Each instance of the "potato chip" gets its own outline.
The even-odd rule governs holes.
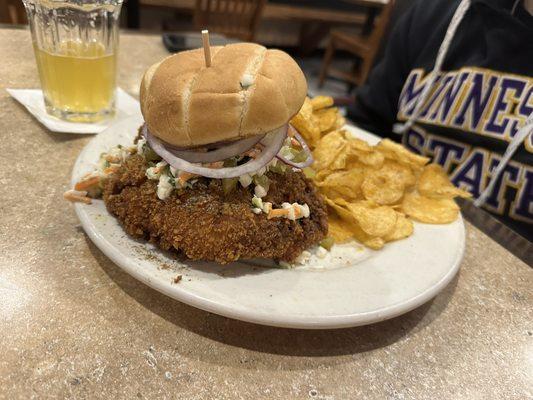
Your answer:
[[[345,170],[354,170],[361,171],[364,175],[364,171],[369,167],[357,160],[351,160],[345,164]]]
[[[348,131],[344,131],[347,142],[347,147],[345,150],[348,154],[348,159],[347,168],[354,168],[353,162],[358,162],[376,168],[382,167],[385,157],[380,153],[375,151],[373,147],[363,140],[353,137]]]
[[[326,186],[342,186],[354,188],[358,188],[362,184],[364,176],[364,173],[362,169],[353,169],[346,171],[340,171],[334,172],[327,176],[321,184],[321,185]]]
[[[374,147],[373,147],[363,140],[353,136],[352,132],[351,132],[347,130],[343,130],[344,136],[347,141],[349,141],[350,145],[351,148],[359,150],[368,152],[375,151]]]
[[[363,169],[351,169],[347,171],[337,171],[330,174],[321,181],[316,181],[317,186],[319,186],[324,194],[328,197],[334,199],[338,197],[343,198],[350,201],[360,199],[361,195],[361,185],[364,178]]]
[[[320,132],[317,125],[304,119],[303,117],[298,114],[290,121],[291,124],[302,136],[311,149],[316,148],[320,139]]]
[[[383,238],[373,237],[364,232],[359,226],[354,223],[330,214],[329,219],[329,235],[333,237],[336,243],[343,243],[347,242],[352,238],[372,249],[376,250],[380,249],[384,246],[385,242]],[[346,211],[342,207],[335,205],[335,211],[341,210],[342,214]],[[331,204],[335,204],[333,201]]]
[[[334,129],[339,129],[343,128],[346,122],[345,118],[339,113],[341,112],[337,112],[337,119],[335,123]]]
[[[327,132],[333,130],[337,121],[337,117],[338,111],[332,107],[328,109],[323,109],[316,112],[315,115],[317,119],[319,128],[321,132]]]
[[[457,219],[459,212],[459,208],[453,199],[445,198],[436,199],[422,196],[416,192],[405,194],[402,206],[402,211],[410,217],[423,223],[436,224],[443,224],[450,223]]]
[[[383,168],[388,170],[391,176],[395,176],[393,178],[403,183],[406,189],[410,189],[414,187],[416,183],[416,178],[415,174],[413,170],[410,166],[403,164],[390,160],[386,160]]]
[[[349,225],[342,220],[338,217],[334,215],[328,217],[328,235],[332,237],[336,243],[345,243],[352,239],[354,235],[350,229],[349,230]]]
[[[425,166],[419,178],[417,187],[420,194],[427,197],[436,198],[450,198],[459,197],[470,198],[471,194],[454,186],[445,172],[439,164],[430,164]]]
[[[354,235],[354,238],[365,245],[367,247],[374,250],[378,250],[382,248],[385,244],[385,240],[384,239],[379,237],[366,239],[358,237],[357,235]]]
[[[330,206],[337,214],[341,219],[349,223],[357,225],[357,221],[354,215],[340,204],[348,204],[342,199],[331,199],[326,197],[325,200],[328,206]]]
[[[343,198],[343,194],[338,191],[335,187],[321,187],[320,189],[320,193],[325,197],[326,197],[335,201],[338,199],[342,199]]]
[[[302,115],[306,120],[316,122],[314,119],[313,108],[311,100],[309,97],[306,97],[302,106],[298,114]]]
[[[339,155],[342,160],[343,151],[347,142],[342,131],[335,131],[325,135],[322,139],[321,139],[313,153],[314,159],[314,168],[319,171],[326,168],[332,169],[333,168],[329,168],[331,164],[336,163],[333,169],[343,169],[343,166],[339,167],[338,164]]]
[[[347,165],[349,169],[354,167],[353,160],[357,162],[373,168],[378,169],[382,167],[386,158],[380,153],[374,151],[370,152],[361,151],[357,150],[352,150],[349,156]]]
[[[313,113],[313,108],[310,99],[306,98],[302,107],[298,113],[292,118],[290,122],[297,131],[303,136],[307,143],[312,148],[316,147],[319,141],[321,136],[320,131],[317,120]]]
[[[404,195],[405,185],[403,181],[397,179],[397,175],[393,170],[383,167],[377,170],[369,169],[366,170],[363,182],[361,186],[362,193],[367,200],[371,200],[380,205],[389,205],[394,204],[400,201]]]
[[[315,183],[322,182],[332,173],[334,172],[334,171],[327,169],[320,169],[322,170],[317,170],[317,172],[315,174],[314,181]]]
[[[337,155],[332,162],[328,165],[328,169],[332,171],[342,170],[347,168],[349,156],[344,147],[342,151],[337,154]]]
[[[397,213],[397,219],[396,224],[393,230],[385,236],[384,235],[384,240],[388,242],[393,241],[400,240],[408,237],[413,234],[414,227],[412,221],[407,218],[403,213]]]
[[[380,206],[370,201],[362,200],[355,202],[348,202],[343,199],[326,199],[328,205],[332,207],[341,218],[357,225],[369,236],[382,236],[392,231],[396,223],[397,214],[392,208],[384,206]]]
[[[421,168],[429,162],[429,158],[415,154],[408,150],[403,146],[388,139],[384,139],[376,146],[376,150],[382,153],[386,158],[405,164],[411,165],[415,167]]]
[[[378,250],[382,248],[386,243],[384,239],[380,237],[374,237],[369,235],[361,229],[358,225],[350,224],[349,227],[352,233],[353,238],[367,247],[374,250]]]
[[[311,106],[312,104],[313,111],[315,111],[319,110],[333,106],[334,102],[333,98],[329,96],[316,96],[310,100]]]
[[[392,208],[385,206],[377,206],[371,202],[363,200],[358,202],[348,203],[347,206],[348,210],[354,217],[357,223],[366,234],[377,237],[382,237],[387,235],[392,232],[396,224],[397,218],[397,213]]]

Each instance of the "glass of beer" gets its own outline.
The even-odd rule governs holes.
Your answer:
[[[52,115],[61,119],[76,122],[95,122],[111,117],[115,111],[116,71],[118,44],[118,26],[122,0],[23,0],[30,26],[35,55],[47,112]]]

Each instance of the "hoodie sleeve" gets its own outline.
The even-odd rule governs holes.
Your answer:
[[[382,136],[392,136],[392,126],[396,120],[398,100],[405,81],[410,70],[410,56],[415,50],[410,40],[410,33],[417,9],[421,2],[419,1],[403,14],[398,21],[390,34],[383,58],[373,69],[366,83],[357,89],[355,97],[355,103],[348,111],[348,117],[358,126]]]

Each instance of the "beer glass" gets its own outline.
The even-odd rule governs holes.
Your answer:
[[[116,71],[118,44],[118,26],[122,0],[23,0],[28,17],[36,60],[47,112],[52,115],[61,119],[77,122],[95,122],[112,116],[115,111]]]

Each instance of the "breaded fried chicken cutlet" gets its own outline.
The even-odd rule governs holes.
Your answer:
[[[65,196],[68,200],[90,203],[92,198],[102,197],[109,212],[117,218],[127,233],[134,237],[147,239],[163,249],[176,251],[190,259],[214,261],[223,264],[241,259],[262,258],[293,262],[306,250],[320,243],[327,235],[326,206],[311,181],[305,177],[313,160],[308,146],[299,134],[288,122],[300,109],[305,99],[307,87],[302,71],[290,56],[280,50],[269,50],[251,42],[210,48],[211,59],[200,49],[178,53],[149,68],[143,77],[140,94],[141,110],[145,121],[134,143],[114,147],[100,156],[96,170],[86,175]]]
[[[280,208],[283,202],[306,204],[313,210],[309,217],[292,221],[285,218],[268,218],[267,213],[254,214],[251,210],[252,189],[239,186],[225,195],[220,180],[199,179],[191,188],[174,191],[164,202],[157,197],[157,182],[145,176],[146,165],[143,158],[136,155],[128,158],[121,168],[104,183],[103,197],[109,211],[119,219],[127,233],[135,237],[145,238],[165,249],[175,249],[191,259],[213,260],[220,263],[226,263],[241,258],[270,258],[278,260],[292,261],[303,251],[323,239],[327,231],[326,211],[312,184],[300,173],[290,171],[282,175],[270,172],[266,174],[270,180],[270,188],[263,202],[271,202],[273,208]]]

